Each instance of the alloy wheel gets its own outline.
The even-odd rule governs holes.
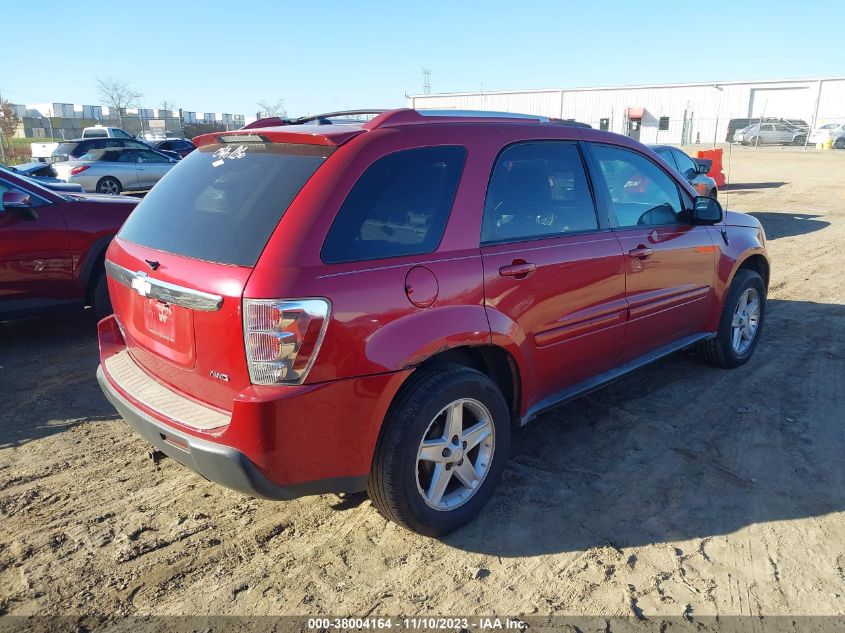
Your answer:
[[[452,402],[442,409],[431,421],[418,448],[416,470],[418,491],[427,505],[436,510],[443,511],[453,510],[467,502],[480,488],[491,467],[495,443],[495,432],[490,411],[476,399],[460,399]]]
[[[119,187],[116,181],[112,180],[104,180],[100,185],[100,192],[106,194],[116,195],[120,193]]]
[[[735,353],[740,356],[746,353],[752,345],[758,331],[761,305],[758,291],[754,288],[747,288],[740,297],[732,319],[732,346]]]

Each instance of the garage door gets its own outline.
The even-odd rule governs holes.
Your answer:
[[[752,89],[749,106],[749,117],[754,118],[758,117],[797,118],[809,121],[812,116],[814,93],[807,87],[797,88],[791,87],[789,88],[776,88]]]

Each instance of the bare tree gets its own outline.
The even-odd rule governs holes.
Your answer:
[[[97,78],[97,89],[101,99],[101,103],[117,111],[121,127],[123,126],[123,117],[128,107],[138,105],[142,94],[132,89],[128,82],[112,78]]]
[[[258,118],[273,117],[277,117],[286,118],[287,116],[284,99],[280,99],[275,102],[271,102],[264,100],[258,102],[257,104],[260,109],[257,114]]]
[[[6,163],[6,147],[9,146],[9,141],[15,134],[19,125],[20,120],[10,102],[0,97],[0,160]]]
[[[175,109],[175,104],[166,99],[163,99],[160,104],[159,109],[172,113]]]

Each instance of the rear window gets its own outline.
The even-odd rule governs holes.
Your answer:
[[[327,263],[338,263],[428,253],[437,249],[447,222],[466,156],[466,148],[459,146],[437,146],[399,151],[381,158],[373,163],[358,180],[342,205],[328,233],[322,249],[322,260]]]
[[[75,155],[74,150],[78,147],[79,143],[60,143],[54,151],[54,154],[59,155]]]
[[[108,137],[108,132],[104,129],[87,129],[83,131],[83,138],[91,138]]]
[[[333,148],[323,146],[263,143],[217,144],[200,147],[177,164],[145,197],[118,233],[122,239],[155,249],[196,259],[235,265],[254,266],[272,232],[293,200],[307,181],[331,154]]]

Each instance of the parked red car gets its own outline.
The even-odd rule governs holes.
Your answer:
[[[48,189],[29,179],[22,178],[5,169],[0,169],[0,314],[0,321],[38,314],[52,309],[79,308],[90,304],[101,319],[111,312],[103,264],[107,246],[138,202],[135,198],[64,193]]]
[[[755,217],[723,211],[715,199],[701,197],[648,148],[624,136],[535,118],[405,110],[388,111],[363,124],[260,127],[197,137],[197,147],[146,197],[109,247],[106,264],[115,315],[100,322],[100,386],[120,413],[150,444],[211,480],[260,498],[287,499],[301,495],[366,489],[383,515],[421,534],[441,535],[470,520],[490,497],[508,458],[510,432],[545,411],[676,350],[696,346],[706,360],[726,368],[744,364],[755,350],[764,318],[769,269],[763,229]]]

